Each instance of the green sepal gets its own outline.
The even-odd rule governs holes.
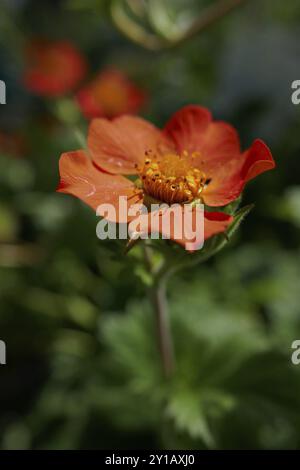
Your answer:
[[[226,246],[240,226],[242,222],[245,218],[250,212],[254,206],[254,203],[249,205],[245,206],[238,211],[234,216],[234,220],[227,229],[226,232],[220,234],[213,237],[206,242],[203,249],[199,255],[200,261],[201,263],[201,258],[203,258],[203,261],[209,258],[214,255]]]

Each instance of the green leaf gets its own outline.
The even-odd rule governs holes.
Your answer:
[[[228,229],[226,233],[229,239],[233,236],[235,232],[240,226],[243,221],[254,207],[254,203],[249,205],[245,206],[238,211],[234,216],[234,220],[233,222]]]
[[[237,399],[230,390],[225,390],[222,384],[238,370],[242,362],[262,348],[263,342],[260,334],[251,318],[240,317],[228,309],[217,311],[212,299],[201,300],[203,314],[199,315],[199,289],[185,285],[175,290],[170,308],[177,364],[175,373],[170,383],[166,383],[163,377],[160,358],[155,331],[155,320],[146,303],[136,302],[129,305],[126,315],[102,316],[102,341],[105,346],[106,352],[103,359],[108,372],[102,371],[103,384],[101,398],[103,406],[109,411],[109,415],[119,423],[126,423],[127,428],[151,428],[156,425],[157,421],[166,420],[165,425],[175,432],[185,436],[207,448],[214,448],[217,444],[213,423],[228,414],[235,405]],[[189,302],[176,294],[185,290]]]
[[[237,230],[240,226],[242,222],[252,209],[255,206],[252,204],[244,207],[239,210],[234,216],[234,220],[228,228],[226,232],[215,236],[206,241],[204,245],[204,248],[197,253],[193,253],[191,257],[187,259],[186,255],[182,258],[182,262],[175,259],[174,263],[175,271],[186,267],[190,267],[201,263],[207,260],[216,254],[227,245]]]
[[[191,391],[186,394],[179,394],[171,398],[166,410],[166,415],[174,421],[178,431],[188,432],[191,438],[203,440],[206,446],[210,448],[215,447],[215,443],[213,435],[210,429],[204,412],[201,408],[201,400],[200,396],[193,396],[192,391]]]
[[[243,221],[250,212],[254,206],[253,204],[246,206],[242,208],[234,215],[234,219],[233,221],[224,234],[223,233],[211,238],[206,244],[203,251],[200,254],[200,262],[202,255],[204,261],[214,255],[226,246],[240,226]]]

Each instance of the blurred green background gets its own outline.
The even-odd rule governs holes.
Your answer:
[[[300,448],[300,367],[291,364],[292,341],[300,338],[300,142],[299,138],[300,108],[291,103],[291,83],[300,77],[300,5],[298,0],[251,0],[195,37],[177,47],[155,51],[136,45],[118,31],[110,16],[111,2],[98,0],[71,1],[0,0],[0,78],[7,82],[7,105],[0,105],[0,133],[18,135],[26,142],[21,156],[0,146],[0,338],[7,343],[7,366],[0,366],[0,449],[167,449],[247,449]],[[172,278],[168,289],[177,361],[176,375],[170,383],[165,383],[161,374],[151,311],[145,296],[141,269],[135,249],[124,258],[117,245],[98,241],[95,234],[96,218],[93,212],[79,201],[54,192],[58,182],[58,160],[61,152],[79,148],[73,130],[53,117],[51,101],[32,96],[23,87],[20,79],[23,65],[22,40],[41,35],[50,39],[67,39],[81,49],[94,72],[113,64],[145,89],[149,97],[142,115],[160,125],[183,104],[194,103],[210,107],[216,119],[228,120],[238,129],[244,149],[257,137],[264,139],[271,149],[277,164],[276,170],[261,176],[247,186],[242,204],[255,202],[255,207],[225,250],[206,264],[184,271]],[[165,5],[172,20],[196,17],[210,1],[200,0],[149,1],[152,21],[143,27],[162,35],[160,19]]]

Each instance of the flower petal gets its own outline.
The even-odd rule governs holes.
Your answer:
[[[231,125],[221,121],[215,122],[211,122],[211,114],[204,108],[197,106],[187,106],[176,113],[166,125],[165,131],[175,142],[178,152],[181,153],[185,150],[193,157],[193,166],[199,167],[203,171],[209,173],[214,173],[214,168],[235,157],[240,153],[240,144],[238,135],[236,131]]]
[[[203,134],[198,138],[198,147],[196,151],[196,155],[193,161],[194,166],[198,167],[210,177],[215,171],[217,169],[236,157],[240,154],[240,144],[238,135],[236,131],[230,124],[220,121],[210,123]]]
[[[60,183],[56,191],[60,192],[70,194],[80,199],[95,210],[102,204],[110,204],[116,209],[116,219],[108,217],[110,220],[122,222],[127,218],[127,211],[120,213],[119,206],[120,196],[125,196],[129,207],[139,202],[140,198],[136,191],[134,184],[126,178],[119,175],[111,175],[100,171],[96,168],[83,150],[79,150],[62,154],[59,162],[60,178]],[[102,215],[100,211],[97,215]]]
[[[276,166],[270,150],[265,143],[261,139],[256,139],[248,151],[247,150],[244,157],[245,161],[242,170],[242,174],[246,182],[254,178],[260,174],[264,172],[272,169]]]
[[[173,140],[179,153],[186,151],[191,153],[198,150],[201,142],[203,134],[207,129],[211,121],[211,113],[205,108],[194,105],[188,105],[176,112],[167,123],[164,129],[164,133]]]
[[[93,161],[101,168],[111,173],[120,174],[136,174],[135,164],[139,165],[143,164],[146,150],[160,151],[163,148],[170,148],[171,144],[155,126],[141,118],[127,115],[110,121],[106,119],[97,119],[93,120],[90,126],[88,140],[88,146],[92,156]]]
[[[210,206],[224,206],[239,197],[245,186],[246,182],[263,172],[273,169],[275,165],[271,152],[264,142],[260,140],[256,140],[248,150],[242,154],[230,160],[225,164],[214,168],[214,172],[211,173],[211,181],[203,191],[202,196],[205,203]]]

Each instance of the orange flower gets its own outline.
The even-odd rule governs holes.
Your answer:
[[[24,83],[28,90],[38,95],[50,97],[56,97],[67,93],[74,89],[85,76],[87,69],[86,61],[79,51],[70,43],[66,41],[52,42],[45,40],[34,40],[28,46],[26,52],[26,68],[24,74]]]
[[[102,72],[90,83],[81,89],[77,94],[77,100],[84,115],[87,119],[104,116],[110,118],[125,114],[134,114],[138,112],[144,103],[146,98],[145,93],[131,82],[126,76],[116,69],[107,69]]]
[[[117,206],[120,195],[127,197],[129,207],[137,203],[148,205],[154,201],[164,202],[168,204],[178,203],[183,208],[186,203],[197,207],[197,201],[209,206],[224,206],[238,198],[247,182],[262,172],[274,168],[275,164],[269,149],[261,140],[256,140],[249,149],[241,154],[238,136],[234,128],[223,122],[213,122],[210,112],[205,108],[191,105],[179,110],[170,120],[162,131],[143,119],[131,116],[123,116],[111,121],[104,119],[94,119],[90,126],[88,138],[88,152],[81,150],[62,154],[60,161],[60,173],[61,179],[58,191],[76,196],[95,209],[102,203],[110,203]],[[205,212],[204,239],[225,231],[234,218],[222,212]],[[122,175],[136,175],[135,182]],[[184,245],[186,240],[175,240]]]

